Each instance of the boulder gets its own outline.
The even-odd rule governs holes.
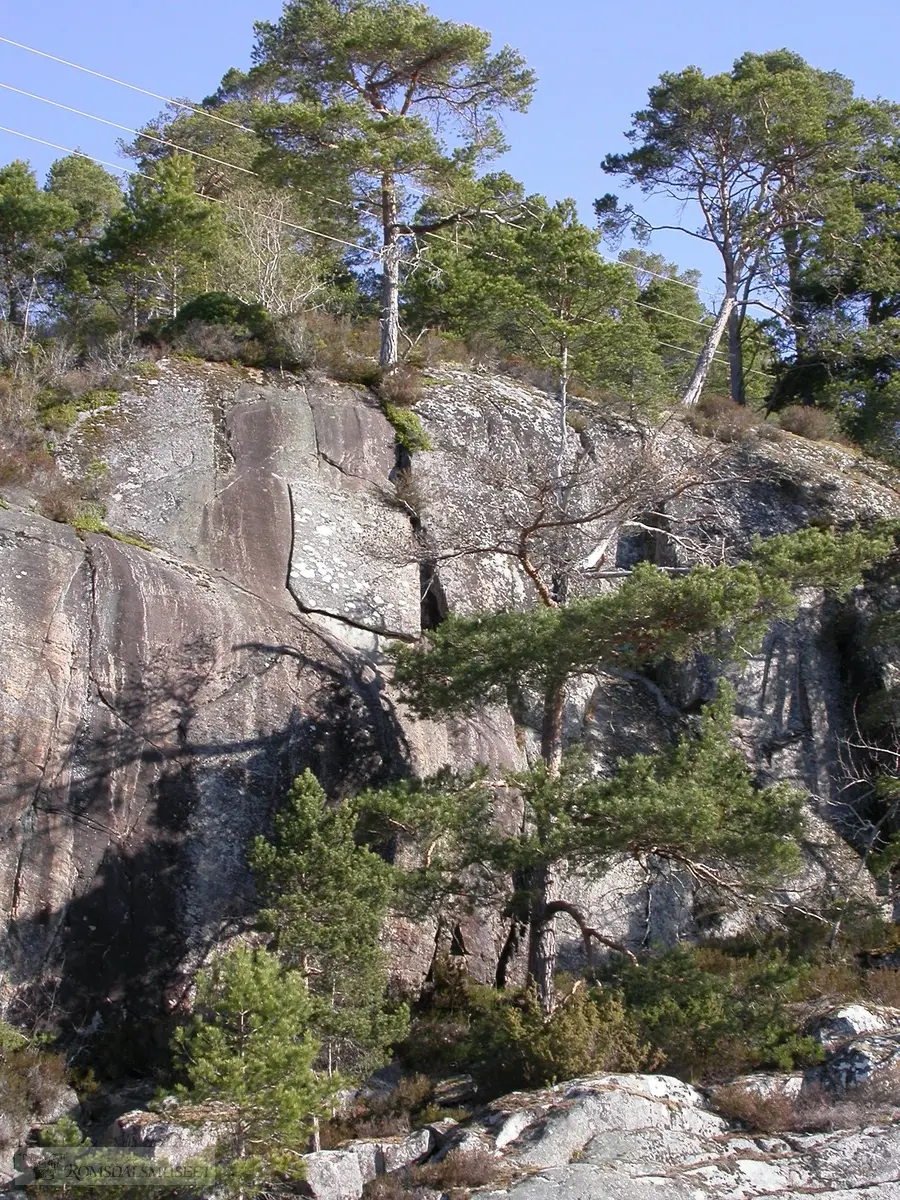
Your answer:
[[[378,1176],[400,1170],[424,1159],[431,1152],[436,1140],[431,1129],[427,1127],[404,1136],[378,1139],[353,1140],[341,1148],[357,1155],[363,1182],[368,1182]]]
[[[739,1077],[724,1086],[730,1095],[740,1091],[762,1099],[782,1096],[792,1100],[800,1095],[807,1080],[803,1073],[765,1073],[761,1072]],[[711,1088],[711,1095],[715,1100],[724,1087]]]
[[[869,1007],[858,1004],[850,1004],[831,1011],[818,1018],[810,1028],[810,1032],[823,1046],[827,1050],[832,1050],[857,1037],[872,1033],[879,1033],[900,1027],[900,1010],[888,1008]]]
[[[198,1120],[187,1123],[177,1122],[143,1110],[138,1110],[119,1117],[108,1129],[103,1140],[106,1145],[139,1149],[149,1152],[151,1158],[165,1160],[173,1166],[179,1166],[191,1159],[197,1158],[215,1146],[223,1133],[223,1125],[212,1116],[197,1112]]]
[[[895,1078],[900,1093],[900,1034],[871,1034],[853,1039],[842,1046],[828,1061],[822,1070],[822,1078],[827,1086],[837,1089],[852,1088],[862,1084],[875,1084]]]
[[[514,1095],[496,1103],[482,1123],[494,1133],[494,1144],[523,1167],[540,1168],[563,1166],[583,1154],[591,1140],[603,1132],[660,1127],[667,1130],[713,1137],[725,1131],[727,1123],[710,1111],[702,1094],[682,1081],[666,1076],[638,1075],[610,1075],[573,1081],[539,1093]]]
[[[359,1157],[350,1149],[316,1151],[304,1156],[306,1178],[301,1187],[304,1194],[316,1200],[358,1200],[362,1195],[364,1183]]]

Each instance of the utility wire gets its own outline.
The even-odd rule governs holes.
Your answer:
[[[0,87],[13,92],[77,115],[155,142],[242,173],[258,177],[258,173],[250,169],[179,144],[61,103],[0,81]],[[70,67],[96,76],[105,80],[151,96],[173,105],[253,134],[255,131],[251,128],[226,119],[203,109],[174,100],[161,94],[151,92],[82,66],[13,41],[0,35],[0,41]],[[350,242],[276,217],[279,224],[347,246],[362,250],[379,259],[380,254],[355,242]],[[686,288],[696,294],[700,290],[692,285],[638,265],[619,260],[619,265],[626,266],[638,273],[642,273]],[[706,328],[705,322],[653,306],[643,301],[635,300],[637,306],[683,322]],[[356,207],[329,197],[324,197],[328,202],[358,214]],[[132,175],[139,175],[149,178],[144,173],[104,162],[104,164]],[[427,236],[453,244],[453,239],[435,232]],[[198,191],[196,195],[213,202],[221,202],[218,198],[209,196]],[[771,378],[770,374],[748,367],[748,372]],[[695,353],[686,349],[668,344],[670,348],[678,349],[685,353]],[[317,199],[317,194],[303,188],[298,189]],[[501,256],[488,253],[489,257],[503,261]],[[704,290],[705,294],[713,297],[713,293]],[[68,149],[67,153],[79,153]],[[17,131],[6,130],[16,135]],[[65,149],[54,145],[52,148]],[[29,135],[17,134],[25,137]]]
[[[44,58],[142,94],[188,111],[207,116],[217,121],[251,133],[255,131],[238,123],[211,113],[206,110],[148,90],[29,46],[0,35],[0,41]]]
[[[258,172],[223,159],[217,158],[192,148],[98,116],[0,81],[0,87],[15,93],[87,119],[106,125],[219,165],[259,178]],[[651,305],[636,299],[637,306],[678,320],[705,328],[705,322]],[[329,197],[323,197],[326,201],[358,215],[356,207]],[[656,277],[677,283],[695,292],[691,285],[654,272],[645,272]],[[453,239],[435,231],[427,236],[453,245]],[[304,188],[296,189],[317,199],[318,194]],[[645,269],[621,261],[618,265],[628,266],[640,272]],[[489,257],[502,261],[502,256],[483,251]]]
[[[178,108],[200,115],[250,134],[257,133],[253,128],[220,116],[206,108],[201,108],[143,88],[104,74],[70,61],[1,36],[0,41],[44,58],[151,97]],[[648,275],[659,280],[677,285],[696,293],[698,292],[717,300],[717,294],[707,289],[698,288],[693,285],[667,275],[619,259],[621,265],[625,266],[637,273]],[[329,202],[349,209],[353,207],[344,202],[325,197]],[[199,153],[186,148],[179,148],[189,153]],[[247,170],[232,164],[222,164],[235,166],[237,170]],[[151,138],[151,134],[142,134],[140,136]],[[312,195],[307,189],[299,189]],[[44,102],[54,104],[53,100]],[[31,97],[43,100],[43,97]],[[79,114],[87,117],[91,114]],[[98,120],[103,118],[90,118]]]
[[[77,149],[73,149],[5,126],[0,125],[0,131],[76,157],[88,159],[101,165],[131,176],[143,178],[155,183],[154,177],[145,172],[113,163]],[[376,259],[381,259],[381,253],[369,247],[291,222],[281,218],[272,217],[268,214],[257,213],[277,224],[351,248],[361,251]],[[696,358],[697,350],[660,341],[659,344]],[[212,203],[227,204],[225,200],[195,190],[196,197]],[[767,373],[751,368],[747,372],[772,377]],[[501,256],[487,252],[489,257],[504,261]],[[453,241],[438,234],[429,234],[442,240]],[[406,265],[417,265],[407,260],[400,260]],[[679,315],[657,310],[675,318]],[[721,360],[723,356],[717,350],[715,357]],[[587,322],[600,327],[600,322]],[[693,319],[680,317],[695,323]]]
[[[0,87],[15,93],[73,114],[123,131],[133,135],[225,167],[259,178],[259,172],[207,154],[192,148],[98,116],[0,81]],[[636,300],[638,307],[684,322],[706,327],[702,321]],[[357,214],[356,207],[329,197],[323,197],[326,201]],[[454,240],[435,231],[427,236],[452,244]],[[659,274],[644,271],[661,279],[667,279],[695,291],[692,286]],[[305,194],[318,198],[318,194],[304,188],[295,188]],[[490,257],[503,261],[501,256],[484,252]],[[625,261],[616,265],[633,266]],[[645,270],[635,266],[635,270]]]
[[[0,87],[25,97],[36,100],[59,109],[150,140],[171,148],[191,154],[210,162],[250,175],[257,176],[257,172],[222,159],[217,158],[196,150],[181,146],[174,142],[124,125],[24,90],[7,83],[0,81]]]
[[[0,126],[0,132],[10,134],[74,156],[90,159],[102,165],[132,176],[136,176],[156,182],[153,176],[135,169],[112,163],[79,150],[63,146],[5,126]],[[361,251],[377,259],[381,259],[381,252],[370,247],[289,221],[251,210],[253,214],[289,228]],[[227,206],[226,200],[197,191],[192,194],[208,202]],[[406,265],[415,265],[406,260],[400,260]]]

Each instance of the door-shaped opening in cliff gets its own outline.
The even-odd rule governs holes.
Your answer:
[[[437,570],[437,564],[430,560],[424,560],[420,566],[421,610],[421,630],[431,630],[436,628],[448,617],[449,607]]]

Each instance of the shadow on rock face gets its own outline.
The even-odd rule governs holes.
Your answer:
[[[216,940],[240,929],[256,903],[247,857],[254,836],[268,831],[293,779],[308,766],[334,797],[406,772],[407,754],[400,728],[375,684],[362,681],[359,664],[303,630],[295,645],[245,642],[227,647],[205,635],[117,664],[117,679],[91,677],[77,728],[50,786],[22,777],[16,790],[31,825],[20,846],[14,913],[9,924],[4,966],[16,997],[14,1014],[33,1023],[59,1020],[75,1046],[82,1042],[93,1063],[123,1072],[152,1070],[163,1058],[174,1017],[186,1001],[192,972]],[[40,900],[53,890],[69,898],[55,906]]]

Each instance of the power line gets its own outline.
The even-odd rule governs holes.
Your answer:
[[[144,173],[100,158],[77,149],[71,149],[32,135],[0,125],[0,132],[7,133],[74,156],[89,159],[103,166],[132,175],[140,176],[146,178],[152,178]]]
[[[85,158],[132,176],[136,176],[156,182],[153,176],[135,169],[112,163],[81,151],[60,145],[1,125],[0,132],[17,136],[73,156]],[[370,247],[289,221],[251,210],[253,214],[289,228],[361,251],[377,259],[383,258],[381,252]],[[194,195],[208,202],[227,205],[226,200],[208,195],[199,191],[193,191]],[[415,265],[406,260],[400,260],[405,265]]]
[[[65,111],[150,140],[171,148],[194,155],[207,161],[257,177],[257,172],[222,159],[217,158],[196,150],[181,146],[174,142],[124,125],[16,87],[0,80],[0,87],[7,90]]]
[[[255,132],[238,123],[211,113],[206,110],[148,90],[29,46],[0,35],[0,41],[44,58],[153,98],[182,109],[210,117],[212,119],[250,133]]]
[[[259,178],[258,172],[180,144],[107,119],[0,81],[0,87],[15,93],[87,119],[106,125],[219,165]],[[702,321],[636,300],[638,306],[683,322],[705,327]],[[620,260],[619,264],[683,286],[696,293],[697,289],[686,283]],[[357,214],[356,207],[329,197],[323,197],[328,202]],[[436,232],[427,236],[452,244],[452,239]],[[296,188],[306,194],[318,198],[318,194],[304,188]],[[483,251],[489,257],[502,261],[502,256]],[[193,110],[203,114],[205,110]]]
[[[59,57],[1,36],[0,41],[56,62],[146,95],[253,135],[256,131],[249,127],[209,111],[139,87]],[[218,164],[259,177],[254,171],[164,139],[113,122],[5,84],[0,84],[7,89],[76,114],[174,148]],[[672,277],[620,259],[619,264],[627,267],[635,272],[686,288],[695,294],[701,293],[717,300],[715,293]],[[356,207],[329,197],[324,197],[325,201],[357,214]],[[693,319],[657,308],[658,313],[687,322]],[[318,199],[318,195],[304,188],[296,189]],[[430,236],[446,241],[452,240],[435,233]],[[643,302],[636,302],[646,309],[653,307]],[[693,320],[696,325],[704,326],[704,322]]]
[[[73,149],[11,128],[0,125],[0,131],[73,156],[84,158],[128,175],[143,178],[155,182],[154,177],[142,171],[113,163],[77,149]],[[254,214],[263,216],[275,223],[361,251],[375,258],[381,259],[380,252],[356,243],[279,218],[272,217],[268,214]],[[658,344],[693,357],[697,355],[697,350],[683,347],[659,340]],[[212,203],[225,204],[227,201],[195,191],[197,197]],[[770,374],[751,368],[748,372],[772,378]],[[724,357],[717,351],[714,356],[720,360]],[[406,260],[400,260],[406,265],[415,265]],[[587,322],[599,327],[600,322]],[[490,257],[501,258],[491,253]]]
[[[0,41],[28,52],[126,88],[161,101],[169,105],[200,115],[250,134],[255,135],[256,131],[252,128],[214,113],[207,108],[201,108],[140,87],[81,65],[4,37],[0,35]],[[620,264],[636,272],[703,294],[715,299],[717,294],[707,289],[702,289],[684,281],[620,259]],[[132,130],[127,131],[167,144],[163,139],[155,138],[151,135]],[[343,202],[326,197],[327,202],[351,208]],[[57,103],[38,96],[30,96],[51,104]],[[93,117],[89,114],[79,113],[94,120],[103,121],[103,118]],[[239,170],[248,170],[233,164],[222,163],[221,165],[230,165]],[[184,147],[178,147],[184,151],[190,153],[200,153]],[[307,189],[297,189],[312,195]],[[221,160],[212,159],[211,161],[221,162]],[[32,95],[23,91],[23,95]],[[210,157],[201,154],[200,157]],[[69,111],[78,112],[74,109]]]
[[[0,131],[73,156],[84,158],[128,175],[143,178],[155,183],[154,177],[145,172],[113,163],[77,149],[73,149],[11,128],[0,125]],[[381,259],[381,253],[366,246],[263,213],[255,213],[277,224],[351,248],[361,251],[376,259]],[[697,350],[660,341],[659,344],[696,358]],[[195,190],[194,195],[206,201],[226,205],[227,201]],[[752,369],[747,372],[772,377],[767,373]],[[486,252],[489,257],[502,261],[501,256]],[[416,265],[408,260],[400,260],[405,265]],[[716,352],[715,357],[722,359],[721,353]],[[600,322],[587,322],[599,327]],[[442,236],[441,240],[452,241]],[[679,315],[666,313],[671,316]]]
[[[120,124],[101,117],[4,83],[0,83],[1,87],[16,93],[74,114],[155,142],[214,163],[257,177],[258,173],[250,169],[179,144]],[[94,76],[163,101],[172,105],[252,134],[256,132],[252,129],[208,111],[144,89],[69,61],[14,41],[0,35],[0,41]],[[342,239],[281,219],[274,218],[279,224],[350,247],[361,250],[377,258],[381,258],[380,254],[357,243]],[[636,272],[684,287],[696,294],[701,290],[688,283],[620,259],[619,264],[627,267]],[[636,300],[636,305],[649,311],[701,327],[706,328],[705,322],[676,313]],[[329,197],[324,197],[328,202],[343,208],[358,215],[356,207]],[[104,164],[132,175],[144,175],[144,173],[104,162]],[[452,244],[452,239],[435,232],[428,236]],[[222,202],[215,198],[200,192],[195,192],[201,198],[215,202]],[[317,194],[303,188],[296,189],[317,198]],[[666,344],[685,353],[694,353],[686,348],[676,347]],[[501,256],[486,252],[488,256],[503,261]],[[768,376],[768,374],[751,368],[752,373]],[[62,149],[69,153],[78,153],[55,145],[53,148]],[[713,296],[713,293],[702,289],[706,295]]]

